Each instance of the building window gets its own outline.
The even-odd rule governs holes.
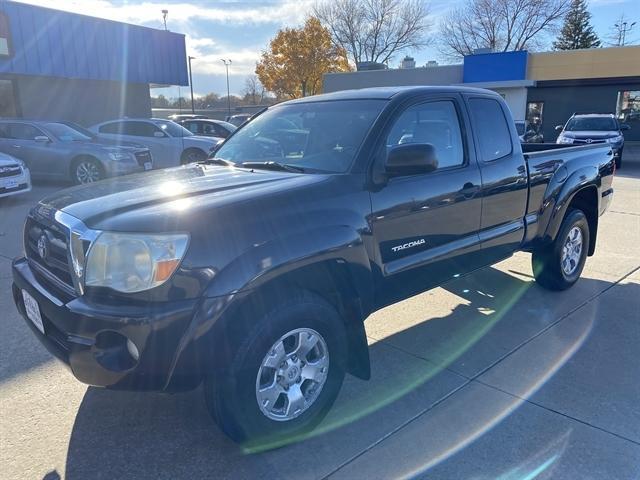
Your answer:
[[[640,90],[634,91],[619,91],[618,96],[616,110],[616,115],[619,121],[624,123],[640,125]]]
[[[11,40],[8,17],[2,12],[0,12],[0,57],[5,56],[11,56]]]
[[[14,83],[10,80],[6,80],[0,79],[0,117],[17,117],[18,113],[17,102],[15,92]]]
[[[543,122],[543,112],[544,102],[527,102],[526,117],[525,119],[528,125],[538,131],[542,126]]]

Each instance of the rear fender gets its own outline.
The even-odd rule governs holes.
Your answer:
[[[541,217],[542,225],[546,225],[542,239],[546,243],[555,240],[567,210],[572,200],[578,192],[591,186],[595,186],[599,192],[600,182],[599,172],[596,167],[590,166],[585,166],[570,174],[566,180],[561,183],[551,180],[543,201]],[[601,200],[598,194],[598,202]]]

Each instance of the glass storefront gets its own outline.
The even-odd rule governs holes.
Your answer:
[[[632,90],[630,91],[619,91],[618,94],[616,109],[616,115],[619,121],[623,123],[626,123],[633,127],[640,128],[640,90]]]

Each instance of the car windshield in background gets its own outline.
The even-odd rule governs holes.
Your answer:
[[[195,135],[190,131],[174,122],[170,121],[157,121],[156,125],[171,136],[174,137],[188,137]]]
[[[347,171],[368,131],[386,103],[384,100],[354,100],[337,102],[314,102],[277,106],[258,116],[231,137],[216,153],[216,157],[238,164],[246,162],[274,162],[310,171],[340,173]]]
[[[570,119],[565,128],[566,131],[611,131],[618,130],[617,122],[612,117],[575,117]]]
[[[66,124],[57,122],[44,123],[45,128],[54,136],[59,140],[64,142],[81,141],[88,141],[94,138],[90,135],[74,128]]]

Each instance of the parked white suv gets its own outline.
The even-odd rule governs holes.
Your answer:
[[[196,136],[190,131],[170,120],[158,119],[127,118],[104,122],[93,126],[89,129],[94,132],[100,137],[138,143],[148,147],[151,151],[155,168],[165,168],[202,160],[208,156],[209,152],[221,139],[214,137],[204,137]]]

